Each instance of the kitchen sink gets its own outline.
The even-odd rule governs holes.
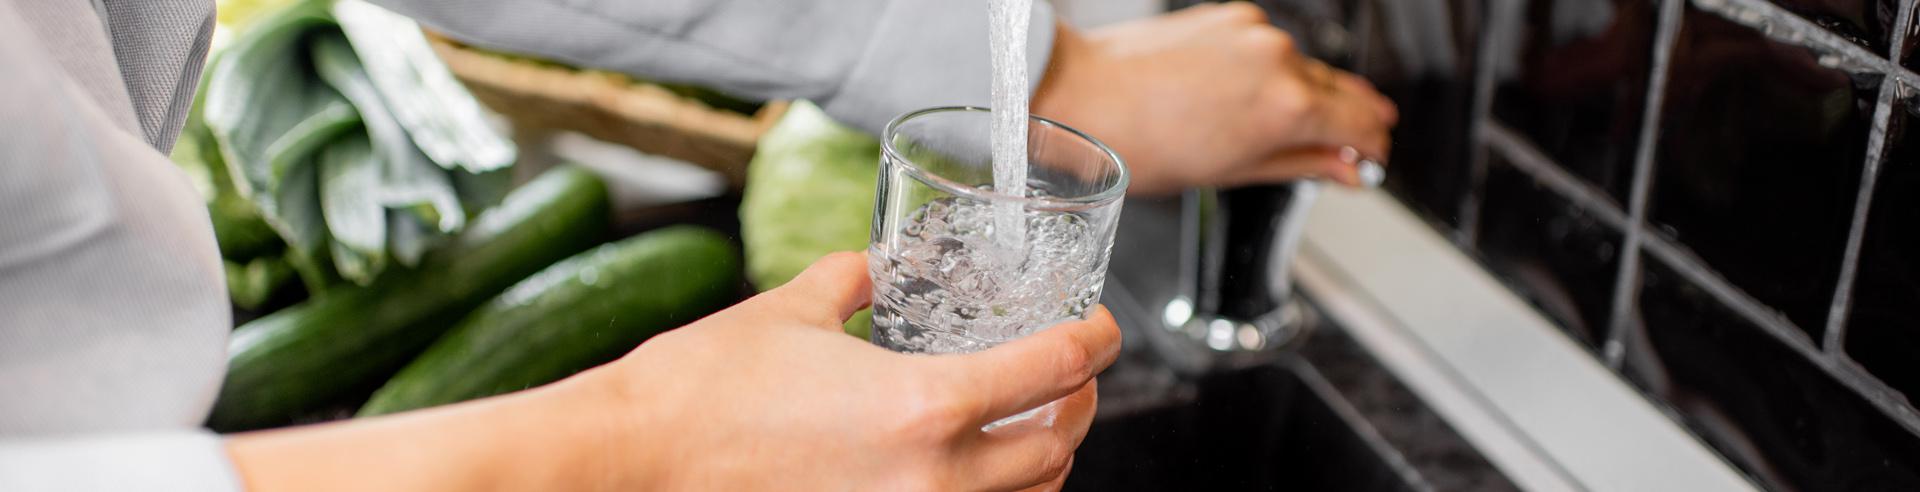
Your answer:
[[[1127,199],[1102,302],[1111,310],[1124,331],[1125,344],[1118,362],[1100,377],[1100,411],[1076,458],[1066,491],[1304,490],[1379,491],[1430,490],[1434,488],[1369,422],[1304,355],[1291,348],[1275,351],[1254,364],[1211,365],[1195,360],[1207,357],[1194,341],[1166,330],[1158,313],[1176,293],[1179,250],[1179,205],[1177,199]],[[1338,333],[1332,333],[1291,345],[1339,342]]]
[[[1236,371],[1205,376],[1193,381],[1190,397],[1170,400],[1157,407],[1139,408],[1118,415],[1101,414],[1076,454],[1075,466],[1064,490],[1081,491],[1154,490],[1282,490],[1401,491],[1422,490],[1420,477],[1345,404],[1311,366],[1294,357],[1276,363]]]

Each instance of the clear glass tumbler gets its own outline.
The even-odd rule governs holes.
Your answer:
[[[1030,115],[1026,196],[1007,195],[994,189],[989,136],[991,110],[973,107],[946,107],[911,112],[892,121],[882,134],[883,147],[869,257],[874,287],[872,343],[902,353],[966,353],[985,349],[1067,320],[1082,319],[1099,299],[1129,173],[1116,154],[1100,142],[1063,124]],[[1007,243],[996,230],[995,210],[1018,213],[1026,231],[1018,243]]]

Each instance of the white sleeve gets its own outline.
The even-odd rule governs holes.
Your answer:
[[[219,437],[209,431],[180,431],[102,434],[96,437],[67,437],[39,440],[8,439],[0,442],[0,490],[29,492],[38,491],[128,491],[132,490],[213,492],[238,491],[240,486]]]
[[[0,1],[0,235],[0,491],[238,491],[238,480],[217,435],[194,428],[204,418],[220,382],[230,321],[218,255],[204,205],[185,176],[144,138],[99,19],[88,2]]]
[[[564,0],[373,0],[452,37],[484,48],[529,54],[577,65],[618,71],[653,80],[698,84],[740,96],[763,99],[802,98],[813,100],[838,119],[873,132],[895,116],[911,110],[944,105],[987,105],[989,81],[986,4],[985,0],[663,0],[587,2]],[[1036,81],[1049,61],[1055,26],[1046,1],[1036,1],[1030,27],[1029,64]]]

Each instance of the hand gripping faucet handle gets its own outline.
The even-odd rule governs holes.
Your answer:
[[[1371,158],[1364,157],[1356,148],[1349,146],[1344,146],[1339,149],[1341,161],[1354,164],[1362,187],[1369,189],[1376,188],[1385,180],[1385,169],[1379,162]]]

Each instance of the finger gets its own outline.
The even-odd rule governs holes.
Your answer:
[[[1061,323],[1020,339],[981,352],[938,359],[940,373],[955,383],[951,389],[961,392],[958,399],[969,405],[965,409],[975,425],[989,423],[1061,398],[1079,389],[1115,360],[1121,345],[1121,334],[1110,313],[1102,306],[1096,306],[1087,320]]]
[[[1356,163],[1343,159],[1338,150],[1315,147],[1283,151],[1258,164],[1235,170],[1226,177],[1227,182],[1236,185],[1271,184],[1306,179],[1326,179],[1350,186],[1359,186],[1361,182]]]
[[[1388,124],[1382,119],[1381,102],[1376,92],[1357,93],[1342,88],[1342,83],[1333,79],[1323,86],[1309,79],[1308,70],[1303,68],[1289,75],[1274,77],[1270,83],[1263,107],[1266,120],[1262,126],[1284,141],[1281,148],[1314,146],[1330,148],[1355,147],[1367,157],[1383,161],[1388,150]]]
[[[791,281],[769,292],[765,297],[782,304],[783,309],[819,322],[814,324],[837,329],[854,313],[870,305],[872,292],[871,279],[868,273],[866,252],[836,252],[819,259]]]
[[[961,467],[966,476],[978,477],[983,481],[979,485],[991,490],[1015,490],[1063,480],[1071,466],[1074,451],[1084,439],[1097,409],[1097,384],[1091,381],[1077,391],[1044,409],[1041,414],[1053,413],[1051,420],[1038,416],[989,431],[982,431],[963,449]]]
[[[1206,4],[1185,9],[1195,15],[1201,15],[1213,17],[1232,24],[1268,24],[1268,17],[1266,11],[1252,2],[1227,2],[1229,3]]]
[[[1337,85],[1341,91],[1362,96],[1369,96],[1373,101],[1380,120],[1390,127],[1397,125],[1399,115],[1395,104],[1388,98],[1381,94],[1373,84],[1360,76],[1349,72],[1337,71]]]
[[[1357,75],[1336,69],[1329,68],[1333,81],[1332,85],[1340,100],[1349,101],[1359,112],[1372,111],[1374,135],[1370,145],[1348,145],[1362,151],[1362,157],[1384,164],[1390,156],[1390,131],[1397,122],[1398,115],[1397,110],[1391,101],[1374,89],[1372,85]]]
[[[1336,70],[1319,60],[1310,58],[1303,58],[1296,66],[1303,78],[1309,82],[1311,86],[1324,90],[1338,90],[1337,84],[1341,82],[1336,74]]]
[[[1305,80],[1308,63],[1313,61],[1300,52],[1293,37],[1286,32],[1270,25],[1260,24],[1235,31],[1236,41],[1249,59],[1279,63],[1282,69],[1293,71]]]
[[[1388,152],[1388,126],[1380,117],[1378,102],[1372,97],[1352,94],[1337,89],[1320,93],[1314,99],[1305,136],[1311,142],[1331,148],[1353,147],[1361,151],[1364,156],[1384,161]]]

